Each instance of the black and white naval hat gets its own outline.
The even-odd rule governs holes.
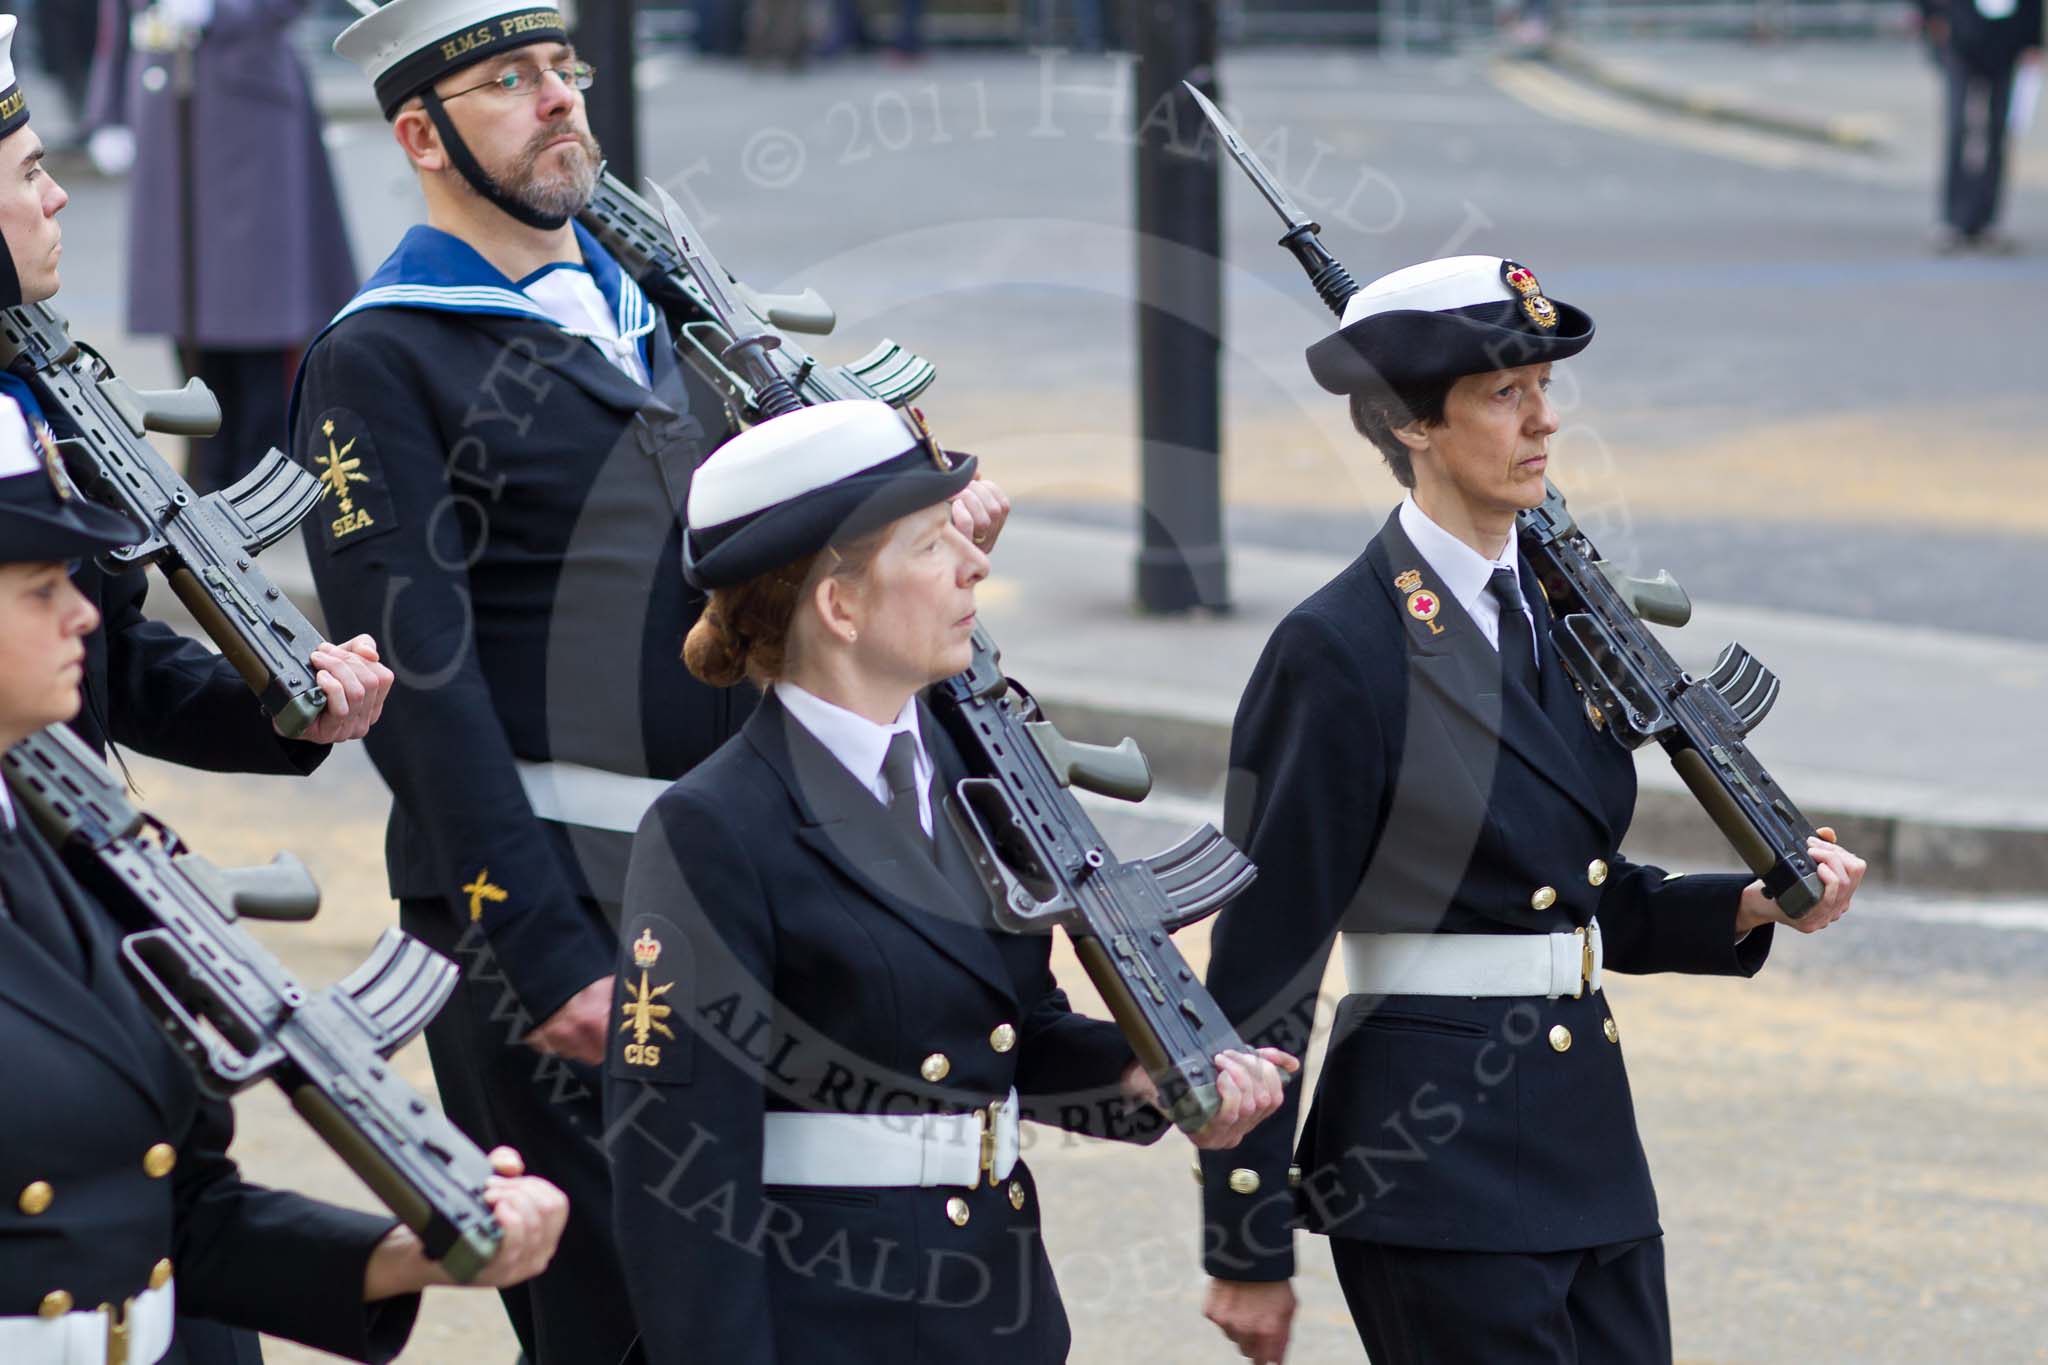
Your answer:
[[[0,16],[0,139],[28,124],[29,113],[24,92],[20,88],[16,75],[11,48],[18,25],[15,15]]]
[[[0,563],[65,561],[104,553],[140,541],[142,530],[124,514],[86,500],[70,483],[57,452],[45,434],[33,427],[13,401],[0,402]]]
[[[931,437],[916,414],[903,414],[880,400],[847,400],[820,404],[762,422],[719,447],[694,473],[688,497],[683,567],[690,582],[703,590],[734,586],[952,497],[975,477],[976,457],[948,454]]]
[[[554,4],[497,0],[391,0],[350,26],[335,40],[334,51],[360,66],[370,78],[386,119],[394,117],[401,105],[452,72],[520,47],[549,42],[569,42],[566,18]]]
[[[1434,259],[1387,274],[1362,288],[1347,301],[1339,329],[1308,348],[1307,357],[1313,376],[1324,389],[1341,394],[1403,388],[1422,382],[1564,359],[1584,349],[1594,335],[1593,321],[1582,309],[1545,297],[1533,271],[1514,261],[1483,254]]]

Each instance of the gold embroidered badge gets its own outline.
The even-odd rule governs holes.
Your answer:
[[[324,422],[322,430],[327,439],[328,453],[319,459],[319,481],[322,486],[322,499],[331,493],[336,498],[340,515],[330,523],[331,538],[337,543],[377,524],[369,510],[355,506],[350,484],[369,483],[369,475],[360,472],[361,460],[348,458],[358,438],[353,437],[338,449],[335,442],[335,424],[331,418]]]
[[[1503,280],[1520,296],[1520,305],[1526,317],[1536,326],[1545,330],[1553,329],[1557,325],[1558,317],[1555,305],[1543,295],[1536,277],[1528,268],[1512,261],[1502,261]]]
[[[623,1048],[623,1059],[629,1066],[659,1067],[661,1059],[660,1045],[649,1041],[656,1034],[673,1041],[676,1037],[672,1029],[660,1021],[672,1015],[672,1006],[656,1003],[673,988],[674,983],[650,984],[649,973],[659,960],[663,947],[648,929],[644,928],[632,945],[635,964],[641,969],[638,985],[628,982],[625,988],[627,999],[621,1006],[624,1017],[618,1032],[632,1034],[634,1039]]]
[[[1395,578],[1394,583],[1397,590],[1403,593],[1413,593],[1422,586],[1422,577],[1417,569],[1409,569],[1404,571]]]
[[[460,889],[469,897],[468,907],[471,922],[481,921],[484,903],[498,904],[509,900],[509,892],[491,883],[487,868],[481,868],[475,880]]]

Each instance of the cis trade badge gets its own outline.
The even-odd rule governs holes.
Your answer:
[[[1537,327],[1548,330],[1557,326],[1558,315],[1554,304],[1543,295],[1538,282],[1532,271],[1516,262],[1503,260],[1501,268],[1504,281],[1519,297],[1520,306],[1528,320]]]
[[[316,426],[313,446],[304,454],[322,489],[312,515],[319,521],[329,550],[338,550],[397,528],[397,519],[371,437],[362,420],[350,410],[337,408],[324,413]]]
[[[638,931],[626,941],[625,951],[630,967],[623,964],[619,974],[610,1076],[669,1082],[688,1081],[690,1068],[690,1039],[679,1030],[676,1015],[682,1003],[672,995],[690,961],[688,945],[669,923],[657,916],[640,916],[631,927]]]
[[[1418,570],[1410,569],[1404,571],[1395,578],[1394,583],[1397,590],[1403,593],[1413,593],[1421,587],[1422,579]]]

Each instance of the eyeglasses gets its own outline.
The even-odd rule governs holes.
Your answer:
[[[488,90],[510,97],[522,97],[537,94],[544,85],[546,76],[551,74],[559,78],[566,87],[581,91],[588,91],[594,83],[596,70],[590,63],[579,60],[557,67],[517,66],[510,68],[491,80],[442,96],[443,102],[477,91]]]

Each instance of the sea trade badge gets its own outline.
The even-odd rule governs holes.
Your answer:
[[[1504,260],[1501,266],[1504,281],[1518,296],[1523,313],[1532,324],[1547,331],[1556,328],[1558,316],[1555,305],[1543,295],[1536,277],[1528,268],[1512,261]]]
[[[347,409],[334,409],[324,414],[317,428],[319,439],[308,458],[321,489],[316,509],[329,550],[337,550],[396,528],[396,516],[376,458],[374,444],[361,419]]]

